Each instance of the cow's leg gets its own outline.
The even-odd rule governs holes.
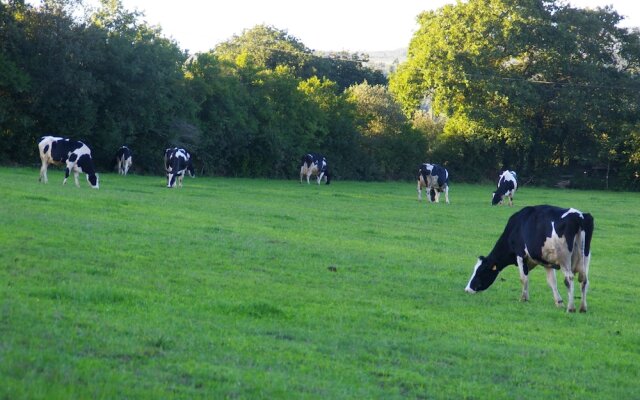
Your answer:
[[[417,183],[418,201],[421,201],[422,199],[422,189],[420,180],[418,180]]]
[[[579,273],[582,269],[582,266],[580,258],[580,252],[579,245],[575,243],[573,253],[567,253],[558,263],[564,275],[564,281],[568,291],[567,312],[575,312],[574,290],[575,288],[574,275],[574,271]]]
[[[74,179],[76,187],[80,187],[79,180],[79,174],[78,170],[74,168]]]
[[[450,204],[448,193],[449,189],[448,191],[448,186],[449,185],[445,186],[445,194],[446,204]]]
[[[509,197],[509,206],[512,207],[513,205],[513,194],[510,194]]]
[[[522,257],[517,256],[517,263],[520,274],[520,278],[522,285],[522,290],[521,301],[529,301],[528,284],[528,269]]]
[[[70,172],[70,168],[67,164],[67,167],[65,169],[65,177],[63,181],[63,185],[65,185],[69,176]]]
[[[303,177],[305,173],[304,166],[302,166],[300,172],[300,184],[304,183],[303,182]]]
[[[581,282],[581,303],[579,311],[583,313],[588,311],[587,310],[587,301],[586,301],[588,286],[589,286],[589,282],[586,274],[585,273],[584,278]]]
[[[581,299],[580,312],[584,313],[587,312],[587,300],[586,300],[589,283],[587,276],[585,274],[585,278],[581,283]]]
[[[574,261],[573,265],[574,271],[578,271],[578,280],[581,284],[581,297],[580,312],[587,312],[587,300],[586,300],[589,283],[588,278],[588,272],[590,260],[590,256],[584,256],[581,251],[579,252],[577,248],[574,254],[580,254]]]
[[[547,278],[547,282],[551,289],[554,299],[556,306],[560,306],[563,302],[563,301],[560,295],[557,287],[557,283],[556,274],[554,269],[549,267],[545,267]]]
[[[322,180],[324,176],[324,172],[321,172],[317,177],[317,181],[318,185],[320,185]]]
[[[40,181],[44,183],[48,183],[47,172],[48,166],[48,162],[44,160],[42,160],[42,165],[40,170],[40,174],[39,181]]]
[[[565,282],[568,286],[568,299],[567,312],[576,312],[575,306],[574,299],[574,277],[572,272],[568,271],[563,266],[563,271],[565,275]]]
[[[567,286],[568,293],[567,312],[575,312],[574,293],[574,275],[572,269],[572,265],[574,261],[573,257],[560,263],[561,269],[564,275],[564,281],[566,288]],[[576,247],[575,252],[579,251]]]

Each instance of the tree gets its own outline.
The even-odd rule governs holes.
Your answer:
[[[425,138],[411,127],[401,108],[392,95],[383,85],[369,85],[367,82],[350,87],[345,93],[348,101],[354,105],[356,126],[362,135],[361,145],[370,159],[368,163],[369,169],[363,173],[370,178],[377,179],[406,179],[412,177],[424,156],[427,148]]]
[[[0,156],[4,160],[16,161],[28,154],[23,149],[29,148],[31,142],[27,133],[31,130],[34,123],[32,116],[23,112],[27,107],[27,94],[30,89],[31,81],[29,76],[20,67],[18,60],[18,50],[23,44],[23,33],[22,28],[15,18],[15,14],[25,10],[25,3],[15,2],[7,4],[0,2],[0,137],[4,144],[0,152]]]
[[[92,16],[87,31],[97,31],[96,35],[102,35],[101,41],[104,45],[90,61],[91,73],[101,82],[101,90],[93,99],[99,99],[99,106],[94,119],[94,140],[97,146],[104,149],[115,149],[124,144],[130,145],[136,155],[136,165],[145,166],[145,170],[159,172],[162,168],[160,157],[166,147],[173,145],[194,145],[195,138],[190,137],[184,123],[192,116],[193,104],[186,94],[183,66],[187,56],[174,41],[163,37],[161,30],[140,21],[141,13],[127,11],[119,0],[101,0],[101,6]],[[107,166],[113,155],[114,150],[104,152],[96,157],[103,166]]]
[[[281,30],[271,26],[263,25],[258,25],[250,29],[243,31],[241,35],[235,35],[229,40],[218,45],[214,50],[215,54],[221,59],[235,62],[238,57],[244,57],[252,64],[260,68],[273,70],[278,66],[287,66],[300,73],[311,56],[311,51],[298,39],[288,34],[287,30]]]
[[[599,138],[604,133],[610,136],[625,135],[623,124],[633,118],[638,88],[632,69],[639,65],[638,34],[616,27],[621,17],[610,8],[591,10],[576,9],[556,1],[530,0],[471,0],[424,13],[419,16],[420,27],[410,43],[408,59],[391,78],[391,89],[401,102],[406,113],[413,113],[426,96],[431,99],[435,112],[449,117],[449,133],[455,127],[459,136],[485,136],[487,144],[504,157],[496,160],[495,169],[505,165],[528,174],[540,174],[550,168],[580,166],[584,168],[603,155],[598,153]],[[510,160],[504,158],[507,154],[516,154]]]
[[[337,84],[336,89],[340,92],[355,84],[360,84],[364,82],[374,85],[387,85],[387,80],[383,73],[365,66],[369,60],[368,56],[364,54],[341,52],[322,54],[309,59],[307,72],[313,75],[333,81]]]

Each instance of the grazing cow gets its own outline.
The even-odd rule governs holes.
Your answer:
[[[165,165],[167,172],[167,187],[170,188],[176,187],[176,182],[180,188],[183,186],[183,180],[185,173],[189,173],[193,178],[195,175],[190,154],[185,149],[179,148],[173,148],[169,153],[165,153]]]
[[[75,185],[79,187],[78,175],[81,171],[86,174],[87,180],[91,187],[97,189],[99,188],[99,178],[96,172],[92,158],[90,149],[82,142],[59,137],[49,136],[45,136],[40,139],[38,145],[40,158],[42,163],[39,180],[44,183],[48,183],[47,170],[49,164],[60,165],[65,165],[65,177],[62,184],[66,184],[68,177],[72,170],[74,174]]]
[[[509,206],[513,206],[513,197],[517,189],[517,177],[514,171],[505,170],[500,176],[499,179],[496,192],[493,193],[492,198],[492,205],[502,204],[505,195],[509,198]]]
[[[301,161],[300,176],[300,183],[302,183],[303,177],[306,175],[308,185],[311,174],[317,176],[317,182],[319,185],[324,177],[326,184],[330,184],[331,176],[328,169],[328,164],[326,158],[322,155],[315,153],[308,153],[303,156]]]
[[[440,193],[444,191],[445,195],[446,203],[449,204],[449,200],[448,191],[449,191],[448,184],[449,181],[448,172],[445,168],[435,164],[423,163],[420,167],[418,173],[419,173],[417,185],[418,196],[418,200],[422,201],[422,189],[425,188],[425,194],[427,195],[430,202],[439,202]]]
[[[591,214],[581,212],[573,208],[566,209],[547,205],[525,207],[511,216],[502,234],[487,257],[479,257],[465,291],[472,293],[485,290],[492,284],[502,269],[513,264],[518,266],[523,289],[521,299],[526,302],[529,298],[528,287],[528,275],[530,270],[540,264],[546,268],[547,282],[551,288],[556,305],[562,305],[562,299],[557,288],[555,269],[560,269],[564,275],[564,282],[568,289],[567,312],[575,312],[574,297],[574,274],[578,274],[578,280],[581,284],[581,301],[580,312],[587,312],[586,296],[589,283],[588,274],[590,259],[590,247],[594,226],[594,220]]]
[[[117,150],[116,155],[116,162],[119,175],[127,175],[128,171],[132,164],[132,153],[130,149],[126,146],[122,146]]]
[[[191,177],[195,177],[195,172],[192,161],[192,155],[184,148],[172,147],[165,150],[164,160],[165,166],[165,170],[168,176],[170,171],[170,167],[169,163],[171,155],[176,151],[179,150],[186,156],[187,162],[187,168],[186,172],[188,172]]]

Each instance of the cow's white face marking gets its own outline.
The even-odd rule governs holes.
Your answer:
[[[472,289],[471,288],[470,286],[473,279],[476,273],[482,262],[482,260],[480,259],[478,259],[471,276],[465,289],[466,292],[471,293],[476,293],[476,291]]]

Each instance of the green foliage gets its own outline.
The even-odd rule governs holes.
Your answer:
[[[367,163],[367,174],[375,179],[407,179],[414,178],[415,172],[423,159],[427,145],[424,137],[419,132],[412,128],[397,102],[384,86],[378,85],[369,85],[367,82],[350,87],[345,93],[348,101],[354,105],[356,112],[356,123],[362,135],[361,143],[371,162]]]
[[[44,134],[67,136],[85,141],[94,151],[94,158],[102,168],[109,168],[116,148],[125,143],[133,147],[139,165],[153,165],[172,137],[170,126],[183,115],[190,101],[183,93],[184,80],[181,66],[186,57],[174,43],[162,37],[160,31],[138,22],[139,14],[125,11],[120,1],[105,1],[89,21],[76,20],[71,14],[75,2],[57,1],[47,2],[40,8],[34,8],[18,3],[2,4],[2,14],[11,29],[2,31],[5,37],[1,59],[22,72],[20,77],[8,76],[13,87],[10,103],[6,106],[15,122],[3,127],[3,136],[9,139],[10,160],[37,160],[36,147],[37,139]],[[7,68],[5,74],[11,74],[12,69]]]
[[[392,77],[390,87],[402,104],[406,113],[411,114],[428,96],[436,114],[451,118],[460,138],[486,135],[489,143],[501,143],[499,153],[517,155],[511,159],[498,159],[499,167],[510,167],[530,175],[541,175],[554,168],[577,168],[582,170],[605,163],[622,161],[609,158],[612,151],[600,152],[601,138],[605,134],[610,139],[606,145],[611,149],[619,147],[630,132],[626,126],[637,122],[637,66],[640,61],[639,33],[616,27],[621,17],[609,8],[593,10],[576,9],[555,1],[529,0],[473,0],[446,6],[436,11],[425,12],[419,17],[420,27],[410,43],[408,60]],[[475,125],[481,132],[466,130]]]
[[[211,52],[190,56],[179,49],[175,42],[162,36],[161,30],[141,22],[142,13],[127,11],[120,0],[101,0],[97,9],[86,8],[84,17],[78,17],[77,8],[85,6],[81,0],[54,0],[45,2],[39,7],[28,6],[21,2],[1,3],[2,42],[0,46],[0,76],[2,136],[10,144],[2,149],[4,162],[37,160],[35,143],[42,134],[53,134],[81,139],[89,145],[100,170],[110,169],[115,149],[124,144],[133,149],[136,171],[157,173],[162,170],[161,156],[166,146],[184,146],[192,151],[198,171],[214,175],[287,177],[296,174],[300,156],[309,150],[327,153],[337,177],[363,177],[353,162],[362,161],[352,106],[344,99],[343,87],[368,78],[379,79],[378,75],[361,64],[366,60],[355,54],[351,60],[318,58],[296,38],[272,27],[259,25],[219,45]]]
[[[21,70],[14,55],[14,46],[21,41],[21,27],[12,14],[8,5],[0,1],[0,137],[5,144],[0,151],[0,157],[5,160],[11,159],[10,155],[18,150],[29,146],[30,142],[26,136],[18,134],[32,129],[34,122],[31,116],[22,112],[27,104],[25,93],[29,91],[31,82],[29,76]],[[16,4],[16,13],[24,13],[24,4]]]
[[[352,85],[367,82],[373,85],[387,85],[387,80],[383,73],[377,70],[373,70],[364,66],[369,60],[368,56],[365,54],[342,52],[323,54],[310,60],[311,73],[320,77],[332,80],[336,82],[338,90],[343,91]]]
[[[236,62],[241,58],[260,68],[273,70],[278,66],[287,66],[296,70],[302,70],[312,55],[311,51],[298,39],[290,35],[286,31],[270,26],[258,25],[245,31],[240,35],[234,35],[231,39],[216,46],[215,52],[221,59]]]
[[[101,174],[101,190],[62,186],[63,171],[52,168],[48,185],[39,184],[35,168],[1,168],[0,296],[0,398],[290,398],[479,399],[548,398],[633,399],[638,389],[640,311],[635,300],[640,279],[637,273],[639,194],[519,188],[513,208],[489,206],[493,185],[453,184],[450,205],[417,203],[414,183],[333,182],[330,186],[306,185],[284,180],[187,178],[183,189],[165,189],[163,176]],[[510,215],[524,205],[550,203],[591,212],[597,221],[592,246],[588,314],[570,314],[555,306],[542,269],[530,272],[530,303],[519,302],[520,283],[516,267],[508,267],[488,291],[472,296],[462,292],[478,255],[489,252]]]
[[[370,56],[360,53],[317,54],[285,30],[265,25],[257,25],[204,53],[190,55],[164,36],[160,28],[148,25],[140,12],[125,9],[121,0],[100,0],[96,8],[84,0],[43,0],[38,7],[15,0],[0,2],[0,136],[6,144],[0,151],[3,163],[37,164],[36,141],[45,133],[82,139],[90,146],[100,171],[111,170],[114,151],[124,143],[133,149],[136,172],[161,173],[163,149],[174,145],[190,148],[199,173],[228,176],[296,177],[300,155],[312,151],[326,154],[335,177],[346,179],[414,179],[416,164],[429,160],[449,167],[455,180],[494,179],[499,169],[507,166],[540,183],[554,183],[554,176],[571,175],[580,187],[638,189],[637,136],[639,124],[637,78],[640,68],[640,33],[615,27],[621,17],[611,9],[579,10],[555,1],[529,0],[464,1],[419,15],[420,27],[410,44],[408,61],[397,69],[388,87],[383,73],[365,67]],[[424,111],[433,119],[424,125]]]

